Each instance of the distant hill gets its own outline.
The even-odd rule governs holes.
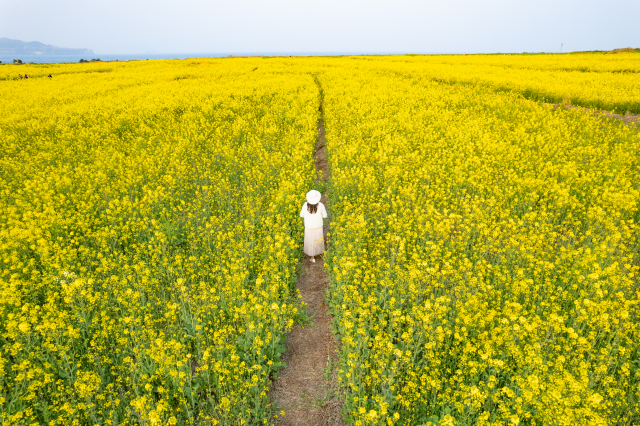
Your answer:
[[[77,55],[81,54],[88,55],[92,55],[95,53],[90,49],[82,49],[64,48],[45,44],[38,42],[24,42],[19,40],[15,40],[3,37],[0,37],[0,55],[52,55]]]
[[[640,48],[634,48],[629,47],[625,48],[620,48],[612,50],[615,52],[622,51],[629,51],[640,52]]]

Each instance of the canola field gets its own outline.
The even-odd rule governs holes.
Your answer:
[[[340,338],[338,378],[348,425],[640,425],[640,134],[636,127],[576,111],[556,110],[543,102],[559,102],[619,112],[640,112],[640,54],[610,55],[486,56],[412,56],[312,58],[238,58],[74,64],[0,66],[0,411],[3,425],[166,425],[272,425],[277,409],[269,401],[269,387],[279,369],[285,333],[306,317],[295,287],[303,232],[298,210],[315,178],[313,153],[322,98],[331,178],[327,185],[331,225],[325,268],[331,279],[327,299],[334,317],[334,333]],[[29,74],[29,80],[16,80],[17,72]]]
[[[332,280],[330,299],[342,345],[340,379],[347,390],[347,412],[351,425],[405,424],[410,425],[578,425],[638,424],[640,420],[639,306],[640,238],[640,133],[620,122],[606,123],[576,111],[561,111],[495,93],[491,88],[442,85],[423,75],[402,75],[374,68],[328,74],[323,81],[328,148],[331,162],[332,249],[328,257]]]
[[[567,103],[578,106],[600,110],[612,111],[621,114],[640,114],[640,52],[627,54],[595,55],[590,54],[566,56],[559,55],[533,56],[492,55],[482,56],[470,56],[454,55],[427,57],[415,56],[399,56],[381,59],[364,57],[360,60],[375,62],[381,67],[396,73],[414,76],[419,74],[439,82],[472,86],[487,86],[496,91],[512,93],[517,93],[530,100],[558,104]]]
[[[295,268],[299,255],[296,237],[303,231],[297,218],[299,195],[305,193],[313,178],[313,148],[316,138],[318,91],[312,78],[305,74],[254,70],[252,63],[175,62],[134,63],[108,72],[73,73],[77,65],[68,66],[53,80],[8,81],[2,85],[1,144],[1,317],[0,394],[3,424],[92,424],[244,424],[269,417],[268,378],[279,365],[282,335],[302,315],[294,299]]]

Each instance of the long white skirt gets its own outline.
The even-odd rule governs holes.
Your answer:
[[[323,226],[318,228],[305,228],[304,245],[304,253],[310,256],[315,256],[324,253],[325,249],[323,234]]]

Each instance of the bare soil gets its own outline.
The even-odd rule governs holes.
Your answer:
[[[603,114],[607,117],[610,118],[622,120],[625,124],[632,125],[640,123],[640,114],[619,114],[608,111],[602,110],[594,110],[583,107],[575,106],[568,103],[562,104],[550,104],[555,109],[559,108],[579,110],[586,114],[600,115]]]
[[[331,317],[328,313],[329,308],[325,302],[325,296],[329,283],[329,277],[324,268],[324,260],[318,255],[314,264],[306,254],[301,262],[302,273],[298,280],[298,287],[303,300],[307,306],[307,313],[312,319],[312,323],[305,326],[296,325],[287,336],[286,351],[282,357],[287,366],[281,370],[272,387],[270,396],[278,414],[274,421],[277,426],[332,426],[345,425],[341,415],[342,403],[341,394],[335,378],[337,362],[337,350],[339,343],[331,332]],[[324,122],[322,117],[323,107],[321,103],[318,127],[318,139],[315,149],[315,163],[319,178],[325,181],[330,177],[326,157]],[[329,230],[331,214],[330,202],[323,194],[321,202],[326,206],[329,218],[324,225],[324,241],[328,244],[327,234]]]

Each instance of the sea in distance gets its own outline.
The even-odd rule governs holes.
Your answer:
[[[77,63],[82,59],[90,61],[92,59],[99,59],[103,61],[113,61],[115,60],[122,61],[164,59],[215,58],[233,56],[328,56],[351,55],[371,55],[404,54],[400,52],[352,52],[251,52],[229,53],[208,53],[174,54],[104,54],[82,55],[0,55],[1,64],[12,63],[14,59],[20,59],[23,63]],[[422,53],[425,54],[436,54],[434,53]]]

